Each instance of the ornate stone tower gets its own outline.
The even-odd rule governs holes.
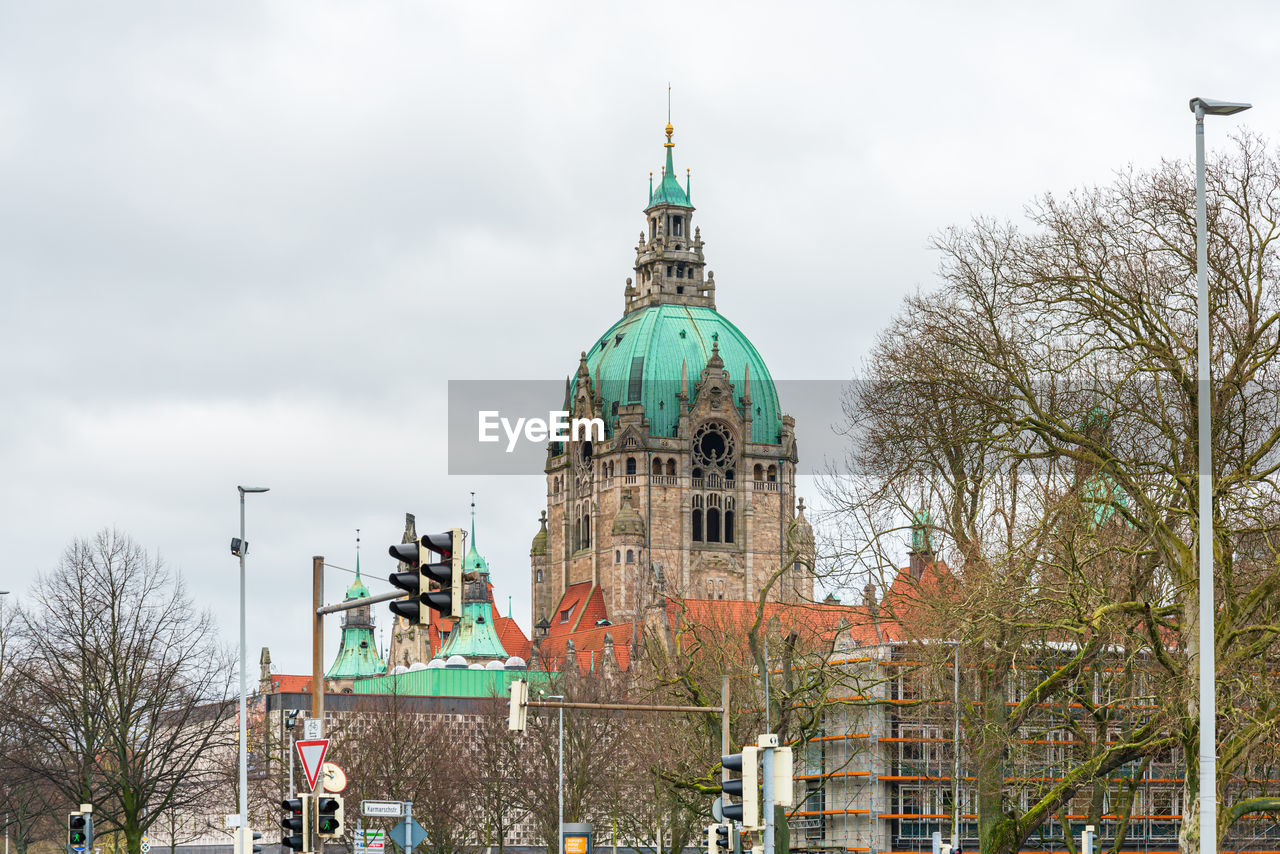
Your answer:
[[[548,504],[531,547],[533,625],[559,618],[553,611],[570,585],[588,582],[600,588],[609,615],[615,622],[635,618],[661,583],[663,592],[695,598],[753,599],[777,572],[770,597],[794,602],[813,599],[812,530],[796,508],[794,420],[781,411],[776,389],[763,359],[747,337],[716,310],[714,275],[706,267],[700,228],[694,226],[688,179],[682,188],[674,173],[672,127],[667,125],[662,179],[651,187],[632,277],[626,280],[623,318],[582,352],[575,374],[566,380],[565,406],[577,418],[602,418],[605,438],[585,437],[549,444],[546,466]]]
[[[374,627],[370,606],[366,604],[344,612],[341,620],[342,630],[341,642],[337,656],[325,676],[326,683],[330,690],[349,693],[353,679],[380,674],[387,669],[379,653],[373,631]],[[369,598],[370,594],[360,575],[358,544],[357,540],[356,577],[346,592],[344,602],[350,602]]]

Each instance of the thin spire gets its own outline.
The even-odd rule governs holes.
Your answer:
[[[357,580],[360,576],[360,529],[356,528],[356,572]]]
[[[671,122],[671,84],[669,80],[668,87],[668,124],[672,123]]]
[[[476,549],[475,524],[475,493],[473,490],[471,493],[471,548]]]

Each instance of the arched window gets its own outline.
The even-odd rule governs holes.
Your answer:
[[[590,516],[585,514],[582,518],[583,542],[582,547],[587,548],[591,546],[590,521]]]
[[[704,475],[703,470],[699,467],[694,467],[692,470],[692,477],[696,479],[701,479]]]
[[[574,522],[572,534],[574,547],[575,551],[582,548],[581,531],[581,525],[580,520]]]
[[[626,562],[629,564],[634,563],[634,551],[629,548],[626,552]]]
[[[734,521],[735,513],[731,510],[725,510],[724,515],[724,543],[730,543],[734,542]]]
[[[707,542],[720,542],[720,524],[721,518],[719,509],[714,507],[708,509],[706,513],[706,538]]]
[[[773,482],[777,481],[777,467],[773,465],[770,465],[767,470],[767,479],[769,482]]]
[[[695,508],[692,512],[692,539],[696,542],[703,542],[703,510]]]
[[[655,457],[652,461],[651,466],[651,475],[662,475],[662,463],[661,459]]]
[[[617,550],[615,553],[615,563],[621,563],[621,551]]]
[[[543,569],[538,569],[536,573],[536,582],[543,582]]]
[[[669,476],[676,476],[676,463],[674,458],[669,458],[666,463],[666,474]]]
[[[764,477],[764,470],[762,464],[755,464],[753,471],[754,481],[763,481]]]
[[[634,457],[627,457],[626,464],[625,475],[636,475],[636,461]]]

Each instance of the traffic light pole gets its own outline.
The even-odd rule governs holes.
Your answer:
[[[775,750],[772,746],[763,748],[763,792],[762,815],[764,827],[764,854],[775,854],[775,787],[774,774]]]

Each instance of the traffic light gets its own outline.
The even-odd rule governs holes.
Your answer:
[[[300,794],[297,798],[281,800],[281,806],[286,816],[279,822],[284,831],[281,842],[286,848],[305,854],[312,850],[311,839],[311,803],[313,796],[309,794]]]
[[[723,790],[726,795],[731,795],[740,799],[740,804],[724,803],[723,812],[726,818],[738,821],[747,829],[756,829],[760,827],[759,816],[758,761],[759,748],[755,746],[743,747],[742,753],[722,755],[722,763],[727,770],[739,772],[738,778],[724,781]]]
[[[92,813],[84,810],[68,814],[67,829],[67,847],[69,852],[83,851],[87,852],[91,850],[93,841]]]
[[[389,555],[410,567],[411,571],[393,573],[388,577],[392,585],[409,593],[409,599],[392,601],[389,606],[392,613],[404,617],[412,624],[428,623],[428,609],[433,609],[454,619],[461,618],[463,598],[462,584],[463,534],[461,529],[456,528],[442,533],[424,535],[417,543],[405,543],[389,547]],[[440,562],[431,562],[431,552],[440,554]],[[432,583],[438,584],[438,589],[432,589]]]
[[[424,601],[427,606],[456,620],[461,618],[463,601],[463,531],[459,527],[443,533],[423,536],[421,542],[425,548],[440,555],[441,562],[428,564],[424,567],[425,573],[431,580],[439,584],[439,589],[427,592]]]
[[[342,835],[343,807],[343,798],[339,795],[331,794],[316,795],[316,829],[318,837],[327,838],[333,838]]]
[[[525,731],[527,723],[527,712],[528,682],[524,680],[514,680],[510,686],[509,717],[509,731]]]
[[[736,827],[732,821],[721,822],[708,826],[708,854],[735,854],[738,841]]]
[[[246,836],[251,838],[250,851],[254,854],[260,854],[264,850],[262,845],[251,844],[262,838],[262,833],[255,832],[248,828],[242,829],[237,829],[233,839],[233,854],[243,854],[243,840]]]
[[[774,780],[774,800],[777,805],[784,806],[794,806],[793,754],[790,745],[774,748],[773,770]]]

